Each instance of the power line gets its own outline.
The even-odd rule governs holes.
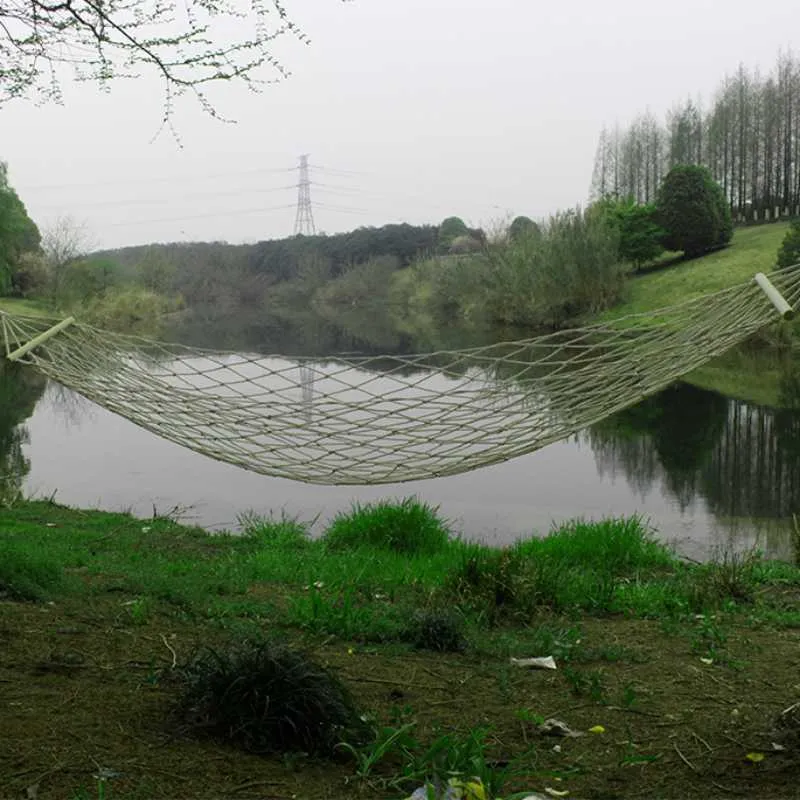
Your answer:
[[[156,178],[106,181],[88,183],[37,185],[24,187],[24,192],[44,190],[94,188],[105,186],[136,185],[145,185],[161,183],[181,183],[200,180],[224,178],[230,176],[285,173],[297,171],[298,167],[289,167],[287,168],[259,168],[240,171],[207,174],[207,173],[184,176],[173,176]]]
[[[205,218],[213,218],[225,216],[230,216],[261,213],[265,212],[289,209],[295,206],[292,204],[285,204],[266,208],[262,207],[245,209],[241,209],[225,212],[218,211],[178,217],[162,218],[139,220],[128,220],[121,222],[111,223],[107,223],[107,227],[120,227],[133,226],[143,224],[157,224],[167,222],[177,222]]]
[[[279,187],[243,189],[228,191],[221,191],[199,192],[191,196],[192,198],[199,197],[210,197],[239,196],[247,194],[259,194],[276,192],[281,191],[293,190],[297,188],[297,183]],[[152,198],[140,200],[102,201],[80,204],[80,208],[107,207],[119,207],[145,205],[154,204]],[[45,209],[52,208],[57,209],[61,207],[56,205],[46,205],[42,206],[37,206],[37,209]],[[162,201],[173,205],[176,201],[173,197]]]
[[[368,173],[360,171],[350,170],[342,170],[334,168],[330,168],[316,164],[311,166],[312,170],[334,175],[345,176],[366,176]]]

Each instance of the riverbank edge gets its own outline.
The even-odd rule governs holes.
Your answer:
[[[687,564],[669,558],[634,526],[601,529],[607,540],[630,544],[597,557],[580,546],[602,523],[576,527],[568,559],[587,573],[615,563],[627,603],[604,609],[597,584],[573,607],[532,606],[519,616],[512,599],[496,596],[515,587],[509,553],[462,543],[424,553],[393,553],[384,547],[325,549],[323,542],[308,543],[293,519],[251,520],[244,537],[213,534],[164,518],[136,519],[129,515],[66,508],[40,500],[0,509],[1,563],[7,568],[10,550],[26,554],[35,579],[44,583],[38,598],[0,600],[0,633],[4,642],[0,681],[10,703],[7,729],[14,763],[0,757],[0,774],[23,774],[2,789],[26,790],[25,776],[62,763],[41,782],[39,797],[93,798],[90,757],[115,772],[114,797],[218,797],[250,782],[279,786],[275,797],[331,798],[404,797],[402,777],[450,730],[455,751],[477,731],[491,730],[472,750],[484,767],[511,762],[523,772],[507,776],[502,796],[556,786],[577,798],[625,789],[624,797],[728,796],[714,785],[735,772],[740,785],[770,797],[783,797],[787,752],[769,751],[770,719],[791,702],[797,672],[800,637],[800,569],[757,556],[727,557],[716,566]],[[411,725],[419,748],[391,750],[364,774],[364,761],[252,756],[203,738],[170,736],[166,750],[164,724],[179,687],[179,669],[199,646],[222,647],[267,635],[281,637],[341,675],[361,706],[386,730]],[[648,612],[644,598],[648,578],[693,575],[712,593],[705,605]],[[427,649],[391,627],[446,609],[463,623],[451,649]],[[501,579],[486,596],[478,584],[442,598],[456,554],[492,563]],[[535,731],[547,716],[560,716],[578,732],[600,727],[604,731],[555,744]],[[554,656],[557,670],[531,671],[511,666],[510,657]],[[556,545],[521,544],[541,562],[558,558]],[[708,692],[721,698],[707,709]],[[673,745],[695,766],[688,769]],[[762,768],[747,758],[760,753]]]

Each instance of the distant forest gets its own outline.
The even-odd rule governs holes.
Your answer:
[[[164,282],[177,283],[189,302],[209,297],[208,288],[223,274],[227,274],[226,285],[232,273],[251,276],[240,284],[245,294],[252,286],[252,280],[263,286],[300,278],[310,270],[324,270],[327,278],[335,278],[351,267],[376,257],[390,256],[397,260],[397,267],[406,266],[420,254],[436,252],[439,242],[439,226],[414,226],[407,224],[396,224],[375,228],[360,228],[350,232],[327,236],[299,236],[259,242],[251,245],[232,245],[222,242],[210,242],[155,244],[127,247],[95,253],[94,258],[112,258],[126,273],[136,272],[157,291],[168,287],[157,285]]]
[[[662,123],[649,110],[637,116],[628,127],[603,128],[599,141],[592,180],[592,199],[608,196],[630,197],[639,203],[654,203],[663,178],[670,168],[678,164],[697,164],[706,166],[722,187],[738,222],[763,221],[800,214],[800,61],[791,53],[781,53],[770,73],[763,75],[742,65],[734,75],[726,77],[718,87],[708,108],[689,100],[670,111]]]

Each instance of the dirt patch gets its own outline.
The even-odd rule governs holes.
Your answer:
[[[729,627],[724,652],[708,663],[702,638],[691,626],[668,629],[655,620],[581,619],[581,638],[568,662],[560,661],[557,671],[528,671],[511,666],[506,656],[420,654],[397,645],[368,647],[328,640],[297,642],[314,648],[317,658],[338,671],[362,706],[386,725],[414,718],[417,739],[430,741],[445,732],[489,727],[490,755],[500,763],[517,761],[521,773],[508,781],[505,791],[569,791],[569,798],[800,798],[800,755],[789,743],[776,750],[775,721],[781,712],[800,698],[800,633]],[[184,618],[166,606],[154,609],[143,622],[131,619],[129,595],[117,592],[48,604],[0,603],[0,708],[3,742],[0,751],[0,797],[72,800],[98,796],[95,775],[106,774],[113,798],[322,798],[403,797],[384,783],[402,768],[390,757],[369,783],[355,781],[353,762],[312,760],[301,757],[259,757],[178,733],[169,714],[179,688],[173,671],[198,645],[224,641],[231,636],[220,625]],[[558,717],[583,736],[566,739],[542,738],[536,731],[536,719]],[[513,652],[521,657],[547,653]]]

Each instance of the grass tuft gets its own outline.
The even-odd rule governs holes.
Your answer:
[[[689,606],[696,611],[716,607],[725,601],[749,604],[753,602],[759,582],[758,573],[759,554],[753,551],[742,554],[727,551],[718,560],[698,566],[692,573],[692,577],[688,589]]]
[[[283,515],[278,519],[271,517],[264,517],[251,512],[245,512],[239,516],[238,521],[242,531],[242,537],[256,548],[292,550],[304,549],[310,543],[308,526],[297,519]]]
[[[406,638],[417,648],[439,652],[465,652],[467,645],[467,641],[464,635],[463,619],[451,611],[440,609],[417,611],[413,616],[405,633]]]
[[[407,498],[400,502],[383,502],[361,506],[356,504],[350,512],[337,515],[324,534],[323,541],[330,550],[355,549],[365,547],[388,550],[405,554],[437,553],[445,549],[450,541],[449,532],[444,521],[439,518],[436,509],[413,498]]]
[[[5,596],[13,600],[38,601],[46,599],[63,586],[63,572],[57,561],[44,554],[28,550],[11,540],[0,541],[0,596]]]
[[[592,522],[577,520],[566,523],[543,538],[531,538],[518,543],[515,548],[519,554],[536,559],[548,559],[568,565],[595,569],[617,575],[628,575],[636,571],[672,567],[675,562],[675,556],[665,545],[657,541],[652,532],[638,515],[626,518],[613,518]]]
[[[182,670],[184,689],[178,705],[178,715],[191,731],[236,745],[249,752],[302,752],[328,756],[342,739],[357,740],[364,734],[364,725],[348,692],[337,676],[314,661],[307,655],[275,641],[239,643],[222,652],[208,648],[196,654]]]

